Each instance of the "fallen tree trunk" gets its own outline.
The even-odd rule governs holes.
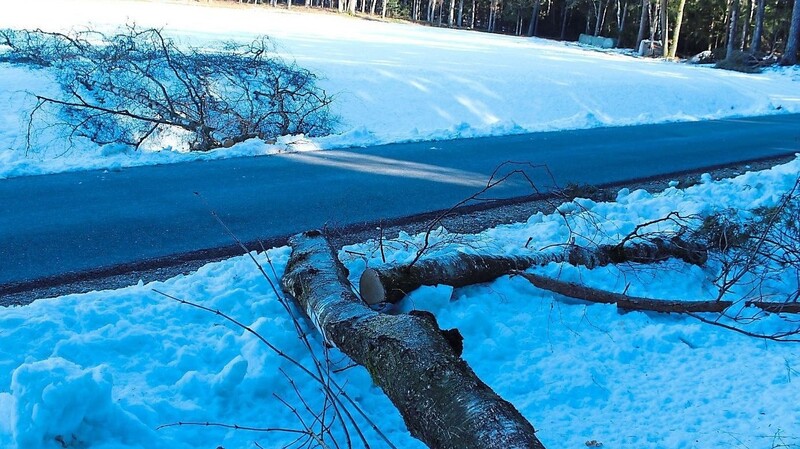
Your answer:
[[[633,296],[601,290],[532,273],[516,272],[514,274],[524,277],[534,286],[569,297],[596,303],[616,304],[618,308],[628,311],[652,311],[664,313],[687,313],[710,312],[720,313],[732,305],[731,301],[686,301],[662,300]]]
[[[345,269],[327,240],[316,230],[293,236],[289,241],[292,251],[282,282],[283,290],[296,300],[301,309],[305,311],[328,343],[333,345],[368,370],[376,384],[380,386],[400,412],[411,434],[432,448],[462,449],[467,448],[483,449],[544,448],[536,437],[534,427],[523,418],[513,405],[502,399],[480,380],[462,359],[453,335],[456,331],[442,331],[431,313],[423,312],[407,315],[386,315],[373,311],[350,290]]]
[[[490,281],[516,270],[521,271],[534,266],[542,266],[552,262],[562,262],[593,268],[614,263],[631,262],[645,263],[662,261],[671,258],[679,258],[689,263],[701,265],[707,260],[707,252],[699,246],[676,237],[672,239],[654,239],[645,243],[636,243],[621,245],[602,245],[592,249],[576,246],[572,246],[562,251],[542,252],[526,256],[475,255],[459,253],[437,258],[420,259],[411,265],[391,265],[383,267],[366,269],[360,278],[359,289],[362,297],[369,305],[384,302],[397,303],[408,293],[423,285],[437,285],[441,284],[459,287]]]

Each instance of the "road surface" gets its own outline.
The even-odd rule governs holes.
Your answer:
[[[622,182],[671,173],[800,152],[800,114],[763,117],[687,123],[592,129],[485,138],[399,144],[362,148],[130,168],[114,171],[92,171],[14,178],[0,181],[0,294],[72,277],[75,273],[97,272],[144,263],[231,245],[232,239],[209,212],[215,212],[242,241],[275,240],[299,231],[326,226],[338,228],[445,209],[481,189],[497,166],[506,161],[523,161],[546,165],[559,186],[569,182],[602,184]],[[517,177],[492,192],[492,196],[507,198],[532,194],[531,186]],[[545,170],[526,167],[539,189],[553,189],[553,180]]]

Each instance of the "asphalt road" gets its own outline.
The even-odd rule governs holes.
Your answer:
[[[325,226],[337,228],[445,209],[480,190],[497,167],[505,161],[522,161],[537,165],[545,163],[549,170],[522,165],[506,165],[498,175],[523,167],[539,189],[545,191],[570,182],[605,184],[800,152],[800,114],[740,119],[540,133],[501,137],[401,144],[362,148],[132,168],[115,171],[91,171],[0,180],[0,293],[72,277],[77,273],[91,272],[232,245],[231,238],[210,213],[213,209],[242,241],[274,240],[300,231]],[[531,185],[517,175],[491,192],[490,197],[507,198],[532,194]]]

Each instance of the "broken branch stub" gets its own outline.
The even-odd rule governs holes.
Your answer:
[[[385,315],[372,310],[350,290],[345,269],[327,240],[316,230],[290,237],[292,253],[282,280],[283,288],[311,318],[326,340],[368,370],[375,384],[380,386],[400,412],[411,434],[432,448],[440,449],[543,449],[532,426],[511,404],[500,397],[478,378],[457,353],[460,338],[451,331],[441,331],[433,314],[422,312],[406,315]]]

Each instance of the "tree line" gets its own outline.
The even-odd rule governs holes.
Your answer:
[[[688,56],[711,50],[713,59],[722,60],[737,52],[747,52],[759,58],[770,56],[786,65],[797,64],[800,35],[800,0],[379,0],[232,0],[241,3],[251,3],[292,8],[298,7],[331,9],[343,13],[360,14],[409,20],[434,25],[479,30],[497,33],[534,36],[564,40],[576,40],[580,34],[610,37],[617,40],[618,46],[638,49],[642,40],[665,42],[658,55],[667,57]]]

